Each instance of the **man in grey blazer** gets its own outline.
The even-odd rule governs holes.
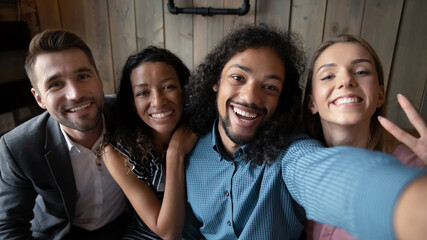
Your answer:
[[[37,102],[46,112],[26,122],[3,136],[0,141],[0,239],[119,239],[128,221],[128,203],[123,193],[101,162],[97,161],[94,151],[101,140],[107,124],[111,123],[111,108],[114,98],[104,97],[101,81],[90,49],[78,36],[70,32],[58,30],[47,30],[35,36],[30,44],[25,67],[33,87],[31,90]]]

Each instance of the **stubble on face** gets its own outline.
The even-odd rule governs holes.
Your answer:
[[[60,124],[64,126],[81,132],[85,132],[90,131],[98,127],[102,124],[103,100],[104,99],[96,99],[92,97],[84,97],[80,99],[75,101],[68,101],[61,106],[60,112],[64,114],[57,120]],[[86,102],[90,102],[96,106],[96,112],[95,116],[91,119],[86,115],[80,117],[78,121],[74,121],[66,117],[67,111],[70,107],[80,104]]]
[[[247,144],[256,136],[259,131],[259,129],[263,127],[263,125],[259,125],[252,136],[241,136],[232,133],[229,113],[230,112],[226,111],[224,119],[220,114],[218,114],[219,118],[219,121],[227,137],[234,143],[238,145],[243,145]],[[258,107],[254,104],[250,104],[241,102],[238,103],[230,99],[228,99],[226,103],[226,109],[230,109],[230,103],[232,102],[236,104],[244,106],[250,108],[252,108],[257,111],[261,111],[264,112],[263,117],[264,119],[267,114],[267,109],[263,108],[262,109]]]

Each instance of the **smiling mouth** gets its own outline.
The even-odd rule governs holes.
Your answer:
[[[74,107],[69,109],[68,111],[73,113],[83,110],[87,108],[92,104],[90,103],[85,104],[80,106]]]
[[[256,119],[259,115],[259,114],[248,112],[241,109],[239,109],[235,107],[233,107],[233,110],[236,115],[243,121],[250,121]]]
[[[337,99],[334,101],[332,102],[336,105],[339,105],[351,103],[358,103],[362,101],[362,99],[358,97],[350,97],[346,98],[341,98]]]
[[[151,117],[161,119],[166,117],[172,114],[173,111],[169,111],[167,112],[154,114],[150,114]]]

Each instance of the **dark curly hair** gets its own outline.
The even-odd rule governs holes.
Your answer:
[[[150,163],[146,162],[146,156],[153,148],[150,127],[144,123],[134,108],[134,96],[132,90],[130,77],[133,70],[142,64],[148,62],[163,62],[173,67],[177,73],[184,97],[185,95],[185,90],[184,88],[187,83],[190,76],[190,71],[178,57],[169,51],[165,49],[158,48],[154,46],[150,46],[128,57],[122,71],[119,90],[117,94],[117,99],[114,116],[116,117],[115,124],[109,126],[100,147],[101,151],[108,143],[115,143],[125,149],[132,159],[136,161],[143,161],[141,165],[146,168],[142,177],[149,176],[145,174],[151,174],[151,170],[149,169]]]
[[[279,100],[278,107],[268,123],[259,130],[249,143],[245,151],[245,160],[259,165],[273,161],[288,144],[288,137],[293,131],[301,129],[301,90],[299,86],[300,75],[304,72],[305,62],[305,56],[301,48],[301,40],[298,35],[282,30],[266,24],[247,24],[239,26],[223,38],[215,48],[207,55],[202,63],[197,67],[186,88],[187,98],[185,112],[186,118],[191,120],[189,124],[191,128],[200,134],[205,134],[211,131],[213,123],[217,117],[216,94],[211,87],[215,84],[219,82],[222,71],[227,62],[236,54],[244,51],[249,48],[268,47],[272,48],[283,61],[285,66],[285,82]]]

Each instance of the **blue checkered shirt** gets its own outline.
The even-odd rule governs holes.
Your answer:
[[[183,239],[299,239],[303,228],[304,212],[302,205],[305,209],[307,218],[343,228],[356,237],[364,239],[394,239],[393,222],[393,207],[402,189],[416,177],[422,174],[421,170],[404,167],[391,156],[382,153],[349,147],[324,148],[319,142],[309,138],[304,134],[298,134],[289,139],[290,144],[273,163],[254,166],[242,159],[246,146],[237,150],[232,158],[221,152],[221,144],[217,144],[217,132],[215,128],[211,132],[201,138],[187,160],[186,166],[187,199],[186,220]]]

